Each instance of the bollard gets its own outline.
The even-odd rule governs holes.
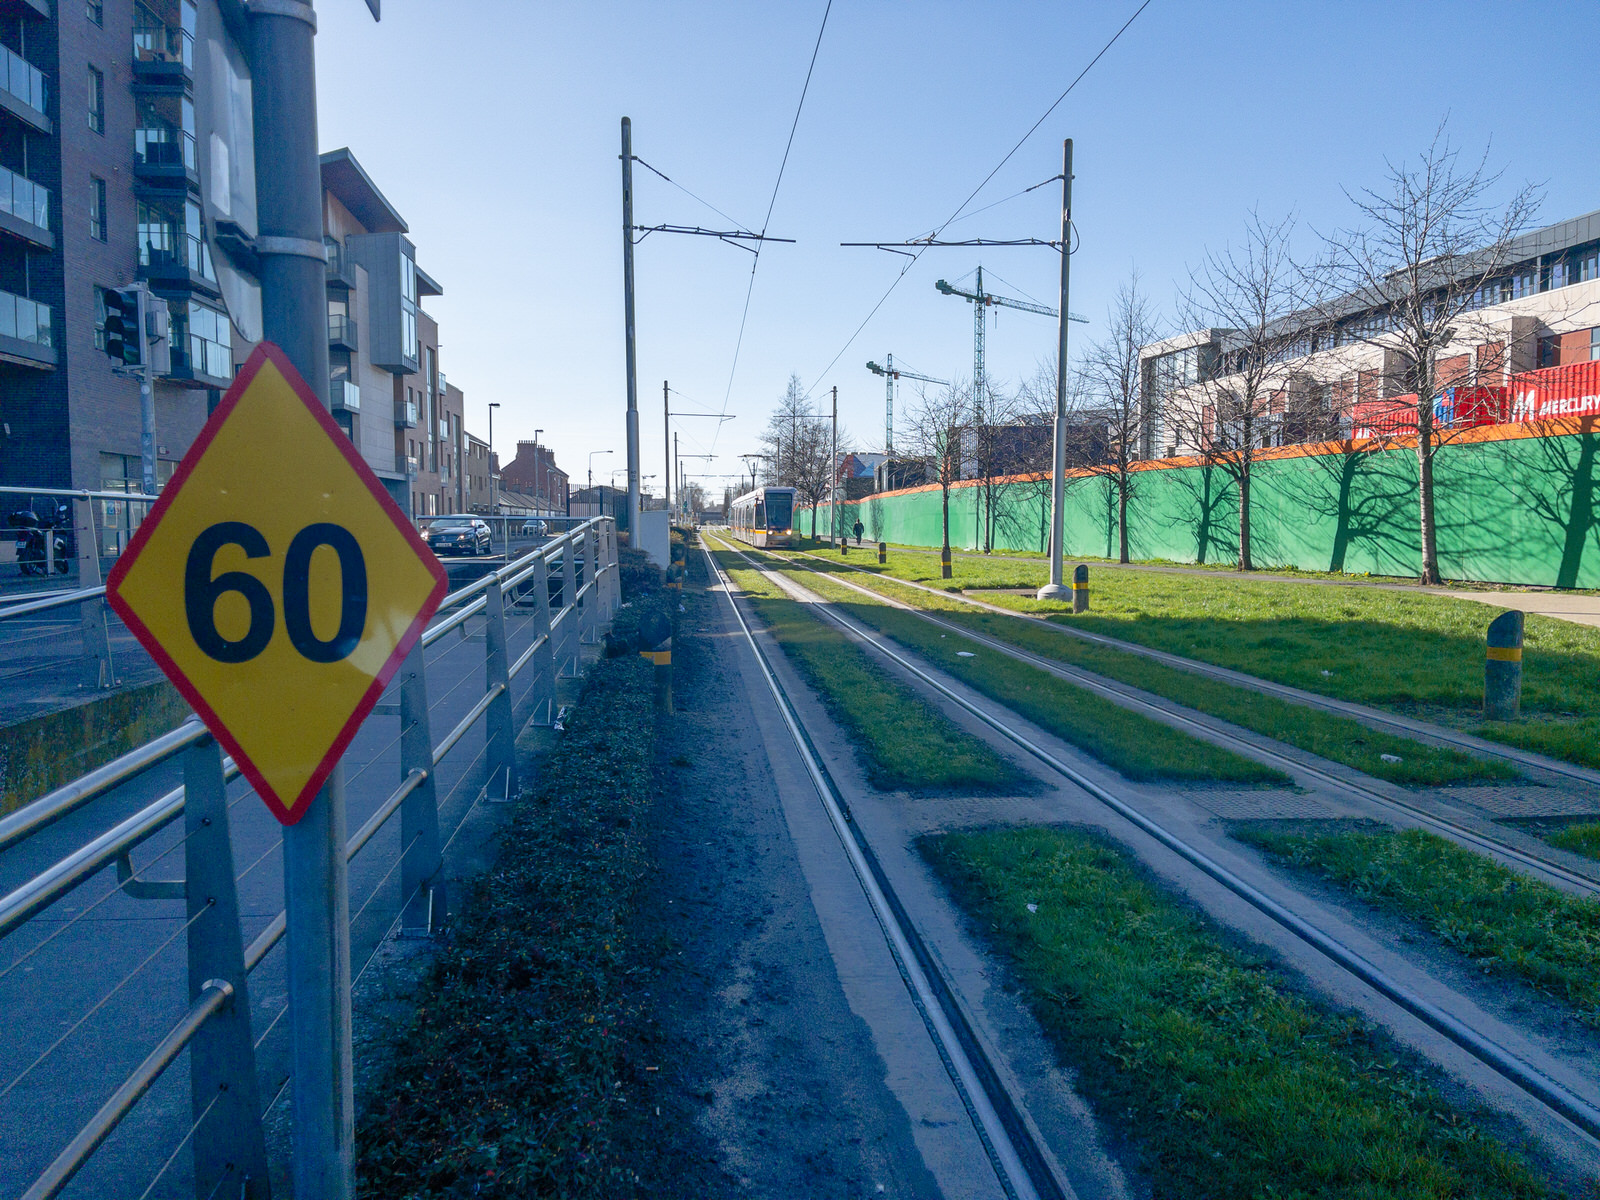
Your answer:
[[[841,555],[847,555],[849,547],[847,540],[841,540],[839,547]]]
[[[640,655],[654,664],[655,703],[660,711],[673,712],[672,682],[672,638],[668,637],[654,649],[639,651]]]
[[[1518,717],[1520,710],[1520,693],[1522,678],[1522,657],[1524,614],[1517,610],[1510,610],[1495,618],[1488,627],[1485,672],[1484,713],[1488,720],[1512,720]]]
[[[1089,602],[1088,568],[1086,564],[1079,564],[1074,568],[1073,585],[1073,613],[1080,613],[1088,610]]]
[[[951,552],[949,547],[946,546],[941,549],[941,574],[942,578],[948,579],[952,578]]]
[[[878,542],[878,562],[881,564],[886,564],[887,558],[887,542]]]

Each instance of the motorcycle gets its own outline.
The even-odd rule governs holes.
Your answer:
[[[9,514],[7,524],[16,531],[16,559],[23,575],[46,575],[49,567],[48,547],[54,558],[54,566],[57,573],[66,574],[71,566],[71,512],[69,504],[59,504],[51,514],[42,515],[29,508]]]

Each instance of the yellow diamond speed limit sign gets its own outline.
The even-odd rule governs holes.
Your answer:
[[[263,342],[243,368],[113,570],[106,586],[111,605],[234,758],[275,816],[286,825],[298,820],[432,616],[447,587],[444,569],[279,348]]]

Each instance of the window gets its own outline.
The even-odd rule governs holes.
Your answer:
[[[90,208],[90,237],[103,242],[107,241],[106,211],[107,203],[107,182],[99,177],[91,177]]]
[[[101,71],[91,66],[87,69],[88,103],[88,124],[92,130],[103,135],[105,130],[105,98],[104,77]]]
[[[405,359],[415,360],[418,356],[418,341],[416,312],[418,291],[415,262],[403,249],[400,258],[401,286],[402,331],[403,337],[402,354]]]
[[[1590,342],[1589,353],[1591,361],[1600,360],[1600,326],[1590,330]]]
[[[98,26],[103,26],[103,0],[86,0],[86,15],[88,20]]]
[[[105,299],[106,289],[97,286],[93,287],[95,320],[94,327],[94,344],[97,349],[103,352],[106,348],[106,338],[105,325],[107,310]]]
[[[192,300],[188,303],[188,353],[192,371],[223,379],[232,378],[231,337],[228,318],[225,314]]]
[[[1513,274],[1510,287],[1511,299],[1517,299],[1536,294],[1538,289],[1538,279],[1539,273],[1536,267],[1530,265]]]

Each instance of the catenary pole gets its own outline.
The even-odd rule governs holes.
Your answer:
[[[292,1193],[317,1200],[348,1200],[353,1194],[353,1106],[349,937],[344,770],[340,763],[297,823],[284,829],[287,978],[292,1045]],[[315,13],[310,3],[250,6],[250,26],[260,268],[264,338],[278,345],[326,407],[329,402],[329,361],[326,319],[326,258],[323,242],[314,60]]]
[[[639,426],[637,403],[635,320],[634,266],[631,119],[625,116],[621,120],[621,146],[623,203],[626,394],[626,440],[630,544],[639,547],[641,519]]]
[[[664,467],[667,473],[666,496],[667,509],[671,511],[674,484],[672,458],[672,449],[669,443],[671,439],[670,424],[669,383],[664,379],[663,385],[664,449],[665,460]]]
[[[837,385],[832,387],[832,421],[829,500],[830,512],[830,546],[837,549],[838,539],[837,505],[838,461]]]
[[[1038,591],[1037,599],[1065,601],[1071,598],[1071,593],[1064,585],[1063,563],[1064,517],[1064,481],[1066,458],[1066,390],[1069,318],[1070,222],[1073,146],[1072,139],[1065,139],[1063,154],[1063,188],[1061,232],[1060,312],[1058,342],[1058,363],[1054,428],[1049,582]]]

